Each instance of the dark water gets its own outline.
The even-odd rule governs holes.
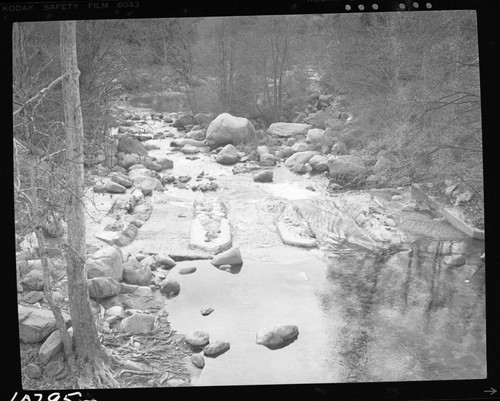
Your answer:
[[[145,95],[131,98],[129,104],[134,107],[148,108],[155,112],[159,113],[182,112],[189,111],[189,104],[185,95],[181,93],[172,92],[164,95]]]
[[[343,319],[340,338],[336,336],[329,339],[333,343],[340,343],[342,357],[350,372],[349,381],[432,380],[486,378],[486,364],[484,282],[485,270],[479,258],[483,250],[481,242],[467,241],[432,241],[412,244],[410,252],[356,253],[329,256],[327,282],[319,297],[321,308],[328,314],[333,309],[333,316],[337,316],[340,308]],[[468,256],[466,266],[451,267],[443,263],[444,257],[455,253],[462,253]]]

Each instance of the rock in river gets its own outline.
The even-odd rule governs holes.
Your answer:
[[[234,247],[213,257],[211,263],[216,266],[225,265],[235,265],[242,264],[243,262],[240,250],[236,247]]]
[[[187,333],[184,338],[185,342],[194,347],[202,347],[209,343],[209,334],[201,330],[194,330],[194,331]]]
[[[190,274],[195,272],[197,270],[196,267],[192,266],[190,267],[183,267],[179,270],[179,274],[184,275]]]
[[[444,258],[444,263],[448,265],[458,267],[464,265],[466,262],[465,256],[461,255],[452,255]]]
[[[295,340],[299,333],[297,325],[278,325],[272,327],[259,330],[256,336],[256,340],[257,344],[263,345],[271,349],[275,348],[279,348],[288,344]]]
[[[235,117],[228,113],[222,113],[213,120],[208,127],[206,135],[206,143],[212,147],[224,146],[228,144],[232,144],[234,145],[254,139],[255,131],[253,124],[248,119],[241,117]]]
[[[265,170],[256,174],[253,178],[254,182],[268,183],[273,181],[273,171],[269,170]]]
[[[221,164],[226,165],[231,165],[236,163],[239,159],[238,153],[236,148],[231,144],[228,144],[219,152],[216,158],[216,161]]]
[[[213,343],[211,343],[204,348],[204,355],[210,357],[216,357],[224,353],[230,349],[230,343],[228,342],[218,340]]]
[[[140,156],[145,156],[149,153],[141,142],[133,138],[123,137],[119,142],[117,146],[117,151],[122,152],[128,154],[136,154]]]
[[[205,362],[204,357],[200,354],[193,354],[191,357],[191,362],[197,367],[201,369],[205,366]]]
[[[91,279],[87,280],[88,285],[88,289],[90,298],[97,299],[102,299],[111,297],[119,294],[121,290],[120,283],[114,279],[110,277],[96,277]]]
[[[170,279],[166,279],[161,283],[160,287],[160,291],[165,294],[172,294],[177,295],[180,291],[180,285],[176,280]]]
[[[213,312],[214,310],[213,308],[209,307],[202,307],[200,311],[203,316],[207,316]]]

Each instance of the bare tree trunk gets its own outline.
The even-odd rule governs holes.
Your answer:
[[[74,332],[76,358],[78,363],[84,370],[80,378],[81,387],[109,387],[113,385],[113,379],[105,367],[106,355],[101,347],[96,326],[91,311],[88,292],[85,267],[85,226],[83,197],[84,193],[83,124],[79,87],[79,74],[76,50],[76,21],[65,21],[60,23],[60,43],[62,72],[67,75],[63,81],[63,99],[65,122],[67,138],[68,186],[68,198],[66,210],[66,215],[68,230],[68,244],[63,244],[63,251],[67,261],[68,290],[69,304]]]

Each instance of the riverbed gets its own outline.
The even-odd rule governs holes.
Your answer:
[[[150,156],[167,156],[174,162],[173,175],[188,175],[195,177],[203,171],[213,176],[221,189],[205,193],[168,186],[163,193],[155,192],[152,198],[153,212],[133,242],[123,250],[132,254],[141,251],[180,251],[187,248],[193,201],[197,199],[216,198],[226,203],[233,236],[233,246],[240,247],[244,263],[237,275],[218,269],[207,260],[179,262],[169,275],[180,283],[181,290],[178,296],[164,301],[172,328],[181,333],[199,329],[209,333],[211,341],[222,340],[230,342],[230,350],[216,358],[207,358],[203,370],[191,367],[191,384],[200,386],[231,385],[478,379],[486,377],[485,330],[485,269],[480,257],[484,250],[484,242],[469,239],[450,225],[425,212],[401,212],[401,203],[391,202],[387,191],[354,191],[350,194],[329,195],[326,190],[328,182],[323,175],[296,175],[281,164],[273,168],[274,183],[255,183],[251,173],[233,174],[232,167],[217,164],[212,154],[198,154],[199,159],[189,160],[181,152],[172,152],[169,138],[148,141],[160,148],[149,152]],[[332,202],[363,196],[367,193],[390,212],[406,240],[395,247],[368,248],[354,238],[342,244],[329,243],[328,234],[335,231],[336,218],[330,213]],[[283,245],[275,227],[282,205],[291,202],[299,206],[320,241],[319,248],[310,250]],[[276,324],[296,324],[299,329],[298,339],[282,349],[271,350],[255,343],[257,330]],[[177,129],[146,117],[150,131],[179,133]],[[465,254],[466,264],[459,267],[447,266],[443,257],[454,254]],[[196,273],[181,276],[177,271],[186,266],[196,266]],[[410,189],[400,188],[405,203],[411,200]],[[214,312],[203,317],[199,309],[205,306],[213,307]],[[90,230],[87,241],[97,243]],[[146,109],[133,109],[138,113],[151,113]]]

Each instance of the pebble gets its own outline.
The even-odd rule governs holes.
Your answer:
[[[203,316],[207,316],[211,314],[214,310],[213,308],[209,307],[202,307],[200,311]]]
[[[195,272],[197,269],[197,268],[193,266],[191,267],[184,267],[179,270],[179,274],[184,275],[190,274]]]

